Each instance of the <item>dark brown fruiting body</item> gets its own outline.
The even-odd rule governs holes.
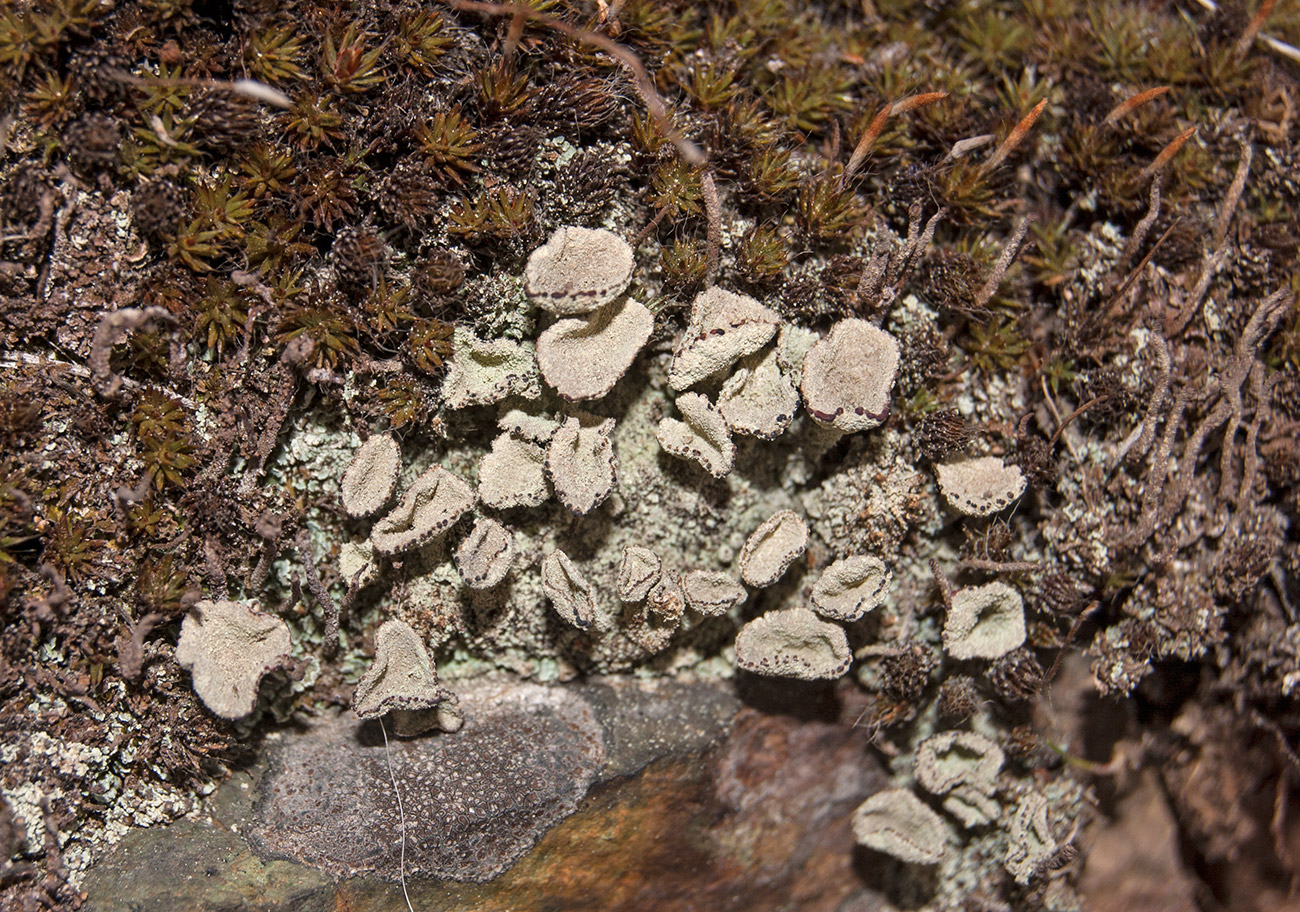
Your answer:
[[[353,293],[375,286],[383,274],[387,257],[387,246],[377,232],[372,229],[363,227],[356,229],[345,229],[337,234],[332,249],[336,273],[341,288]]]
[[[916,432],[917,445],[922,455],[932,461],[937,462],[962,453],[973,435],[959,411],[954,408],[936,410],[926,415],[922,420]]]
[[[937,708],[941,718],[951,721],[959,721],[967,719],[976,712],[982,702],[975,681],[967,675],[957,674],[945,679],[940,686],[937,703]]]
[[[62,136],[69,164],[82,175],[90,175],[98,173],[116,160],[118,147],[121,141],[121,129],[118,121],[108,114],[93,112],[81,117],[66,128]]]
[[[1045,672],[1032,650],[1022,647],[994,661],[989,677],[995,691],[1002,699],[1011,704],[1026,702],[1036,697],[1045,681]]]
[[[932,658],[917,646],[897,654],[884,656],[880,663],[880,686],[883,693],[897,701],[916,701],[920,699],[926,688],[933,663]]]
[[[158,180],[145,183],[135,190],[132,197],[132,210],[135,226],[142,236],[150,240],[159,241],[174,236],[187,212],[187,198],[185,192],[169,181]]]

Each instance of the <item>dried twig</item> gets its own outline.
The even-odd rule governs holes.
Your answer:
[[[1108,397],[1104,395],[1098,395],[1079,406],[1069,415],[1059,422],[1058,426],[1048,441],[1049,450],[1053,448],[1069,425],[1084,414],[1091,408]]]
[[[652,218],[650,222],[629,241],[629,245],[634,249],[639,248],[654,231],[668,214],[673,211],[673,205],[670,203],[661,207]]]
[[[246,581],[246,590],[250,595],[260,591],[268,578],[273,558],[274,549],[269,543],[265,543],[259,555],[258,561],[250,573]]]
[[[381,716],[379,722],[383,736],[387,768],[390,775],[390,779],[399,813],[400,839],[399,872],[399,878],[408,912],[415,912],[408,893],[405,871],[405,865],[407,830],[403,804],[391,758],[391,751],[385,725]]]
[[[651,115],[685,161],[696,166],[706,164],[707,156],[699,147],[680,133],[672,124],[667,107],[654,85],[653,80],[638,57],[630,50],[604,35],[565,22],[521,4],[488,2],[484,0],[449,0],[456,10],[478,12],[490,15],[508,15],[527,19],[572,38],[593,45],[614,57],[627,68],[632,77],[634,87]]]
[[[1072,625],[1052,664],[1044,675],[1040,686],[1040,690],[1047,688],[1052,683],[1059,672],[1060,666],[1068,649],[1077,636],[1083,625],[1090,616],[1100,608],[1101,603],[1094,600],[1081,612]]]
[[[868,125],[855,148],[840,178],[840,184],[841,190],[857,172],[865,160],[869,150],[881,133],[891,114],[891,105],[884,105]]]

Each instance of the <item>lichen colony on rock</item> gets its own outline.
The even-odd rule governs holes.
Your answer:
[[[930,2],[538,3],[206,3],[189,0],[23,0],[0,16],[0,565],[0,908],[78,909],[84,870],[133,825],[204,814],[214,780],[307,726],[338,723],[338,757],[361,758],[354,783],[303,774],[273,798],[275,871],[299,861],[394,874],[406,835],[422,876],[491,877],[579,801],[598,751],[576,714],[491,713],[491,694],[544,683],[556,700],[595,679],[730,679],[752,718],[786,703],[854,725],[886,772],[854,824],[867,850],[837,859],[856,892],[819,905],[1078,909],[1101,811],[1127,813],[1129,790],[1153,788],[1170,822],[1171,862],[1225,909],[1283,904],[1294,862],[1281,795],[1295,767],[1300,686],[1300,351],[1296,13],[1287,4]],[[705,837],[759,885],[769,859],[806,863],[814,889],[836,881],[824,861],[726,832],[713,820]],[[393,824],[391,797],[409,798],[429,830]],[[462,740],[452,698],[482,687]],[[842,839],[857,792],[817,826]],[[333,904],[370,903],[369,884],[339,883]],[[617,867],[615,907],[643,868]],[[381,733],[394,738],[393,768],[375,763]],[[613,868],[572,863],[562,884]],[[1115,713],[1114,745],[1088,737]]]

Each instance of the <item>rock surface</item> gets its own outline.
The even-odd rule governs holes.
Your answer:
[[[857,707],[843,707],[835,690],[818,684],[769,706],[762,681],[740,702],[730,682],[598,682],[561,688],[514,684],[474,685],[461,690],[468,722],[460,734],[390,742],[408,822],[407,879],[412,903],[425,912],[524,909],[602,910],[863,910],[889,907],[855,872],[849,821],[853,807],[886,784],[867,748],[867,732],[852,725]],[[406,908],[394,869],[399,846],[381,733],[374,726],[343,715],[303,731],[284,732],[268,752],[270,759],[231,781],[213,797],[209,822],[185,820],[166,828],[133,831],[88,876],[89,907],[100,912],[150,912],[180,908],[203,912],[311,912],[342,909],[384,912]],[[500,788],[501,763],[535,779],[529,792]],[[467,812],[467,796],[481,794],[485,782],[497,792],[498,805]],[[423,776],[432,789],[421,797],[413,779]],[[533,812],[545,822],[539,827],[519,826]],[[503,868],[490,883],[464,882]],[[531,741],[531,749],[516,755],[513,740]],[[444,828],[438,839],[429,838],[431,823]],[[440,872],[442,877],[414,874],[417,869]]]

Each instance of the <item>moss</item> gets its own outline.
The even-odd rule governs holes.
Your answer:
[[[205,285],[195,319],[195,329],[198,337],[205,340],[206,347],[219,357],[225,350],[236,342],[245,329],[249,307],[246,296],[230,283],[210,278]]]
[[[674,296],[684,300],[692,297],[702,289],[707,266],[707,262],[704,244],[700,240],[679,238],[674,240],[670,246],[664,248],[661,258],[665,287],[671,289]]]
[[[167,485],[183,486],[186,474],[196,465],[195,447],[191,439],[192,426],[181,405],[173,398],[162,392],[152,390],[145,392],[131,417],[142,462],[155,487],[161,488]]]
[[[318,299],[314,302],[287,309],[277,328],[276,339],[281,346],[298,339],[310,340],[311,346],[309,358],[315,366],[335,368],[358,352],[359,346],[356,336],[356,324],[349,315],[327,300]]]
[[[48,526],[45,532],[45,553],[49,560],[74,584],[83,582],[98,570],[109,549],[112,524],[105,511],[77,507],[69,499],[48,509],[46,516]]]
[[[416,137],[427,166],[445,180],[462,184],[464,175],[479,170],[473,156],[482,148],[478,138],[478,132],[465,120],[458,108],[443,112],[436,112],[427,123],[418,128]]]
[[[305,78],[305,73],[299,65],[306,39],[289,25],[273,25],[265,29],[254,32],[246,48],[245,60],[251,72],[257,77],[272,84]]]
[[[1030,346],[1021,335],[1014,321],[999,315],[987,324],[973,324],[970,329],[970,339],[967,346],[973,367],[985,373],[989,374],[1015,369]]]
[[[843,187],[840,174],[837,170],[831,170],[806,179],[800,185],[797,203],[796,217],[799,227],[814,241],[848,243],[861,228],[865,213],[865,209],[853,191]]]
[[[784,272],[789,262],[789,256],[785,243],[777,229],[771,225],[758,225],[746,232],[737,253],[737,267],[743,280],[752,285],[761,287],[768,286],[777,281]]]

